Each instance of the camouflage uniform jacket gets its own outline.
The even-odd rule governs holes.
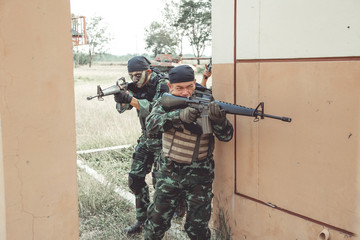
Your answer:
[[[146,119],[146,128],[148,133],[153,134],[163,133],[166,132],[172,128],[178,128],[181,126],[180,113],[180,108],[169,112],[165,111],[163,107],[159,104],[158,100],[153,107],[152,111]],[[219,124],[212,124],[212,129],[214,134],[220,141],[224,141],[226,142],[231,140],[233,135],[233,127],[231,123],[226,118],[223,123]],[[184,168],[192,168],[196,166],[199,166],[200,162],[193,162],[189,165],[184,165]],[[166,161],[171,159],[165,159],[162,155],[161,160],[166,166]],[[208,157],[208,160],[212,161],[212,150],[211,153]],[[207,169],[212,173],[214,169]]]
[[[171,227],[171,219],[174,214],[175,209],[181,198],[185,198],[187,211],[187,216],[184,228],[190,239],[195,240],[210,240],[211,234],[208,224],[211,214],[211,201],[213,196],[212,189],[212,184],[214,176],[213,144],[209,144],[207,157],[202,160],[191,161],[190,163],[178,163],[165,156],[163,150],[158,161],[158,169],[156,173],[156,184],[154,196],[154,202],[148,209],[148,217],[145,226],[144,239],[149,240],[155,240],[162,239],[165,233]],[[192,134],[196,134],[199,138],[203,136],[201,128],[196,127],[196,124],[182,124],[180,117],[180,109],[167,112],[157,101],[153,107],[152,111],[146,119],[146,128],[148,132],[152,134],[165,133],[174,129],[181,132],[183,128],[191,131]],[[233,128],[231,123],[226,119],[220,124],[212,124],[213,135],[222,141],[231,141],[233,134]]]
[[[155,102],[163,93],[168,91],[168,85],[167,87],[168,80],[165,74],[160,73],[158,69],[153,69],[148,84],[141,88],[137,88],[129,89],[130,95],[134,96],[138,101],[140,108],[137,112],[142,130],[142,134],[139,138],[139,142],[145,145],[152,151],[159,150],[161,147],[161,138],[157,137],[153,135],[146,134],[145,123],[145,119],[150,113]],[[125,104],[117,103],[116,108],[119,113],[123,113],[124,111],[129,110],[133,108],[130,104]]]

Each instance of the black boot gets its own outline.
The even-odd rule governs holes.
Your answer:
[[[123,231],[127,234],[130,235],[140,233],[142,230],[144,225],[144,221],[139,221],[137,222],[136,222],[133,226],[125,228]]]

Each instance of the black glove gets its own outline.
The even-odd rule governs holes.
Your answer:
[[[126,91],[123,90],[118,93],[114,94],[114,98],[115,102],[120,103],[130,103],[133,97],[129,95]]]
[[[182,122],[189,123],[195,122],[199,115],[199,113],[197,109],[191,107],[187,107],[185,108],[180,110],[180,119]]]
[[[221,124],[226,118],[226,115],[225,110],[221,109],[219,105],[219,104],[215,103],[217,102],[212,101],[209,105],[209,117],[211,121],[217,124]]]

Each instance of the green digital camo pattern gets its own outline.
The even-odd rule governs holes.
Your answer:
[[[147,209],[150,203],[149,188],[145,181],[146,175],[150,173],[152,169],[154,162],[154,153],[149,151],[145,143],[147,139],[143,134],[139,139],[138,144],[136,147],[136,151],[134,152],[132,160],[131,169],[129,173],[129,177],[131,175],[133,179],[141,179],[133,183],[133,184],[138,186],[138,191],[131,191],[134,193],[135,197],[136,221],[145,221],[147,217]],[[139,154],[139,148],[143,149],[147,154]],[[133,180],[129,178],[129,182]]]
[[[185,192],[186,198],[186,206],[187,208],[186,221],[184,228],[191,240],[209,240],[211,236],[208,224],[211,214],[212,188],[212,184],[214,177],[214,163],[212,153],[206,160],[193,162],[189,165],[177,163],[172,161],[168,158],[160,157],[158,162],[159,168],[155,175],[157,179],[153,204],[149,207],[148,218],[145,225],[144,240],[155,240],[162,239],[165,233],[170,227],[170,223],[176,207],[180,194]],[[156,102],[151,113],[147,118],[146,127],[148,132],[153,133],[165,132],[174,126],[181,124],[179,117],[179,109],[168,113]],[[233,128],[230,122],[226,119],[224,122],[218,125],[214,123],[212,128],[215,135],[220,141],[230,141],[233,135]]]
[[[144,179],[139,185],[141,185],[141,189],[135,194],[136,203],[136,217],[137,221],[144,221],[147,217],[147,209],[149,205],[150,201],[149,194],[149,190],[148,186],[145,181],[145,177],[149,172],[150,174],[154,161],[154,155],[156,156],[161,149],[161,139],[155,138],[150,138],[145,136],[144,131],[140,137],[139,136],[138,143],[136,149],[140,148],[144,149],[148,153],[142,156],[134,158],[133,159],[129,176],[133,175]],[[162,78],[158,80],[156,88],[156,92],[153,98],[153,101],[149,101],[146,99],[137,99],[141,109],[136,111],[139,119],[144,118],[148,116],[155,101],[160,97],[161,93],[160,88],[161,84],[166,84],[169,80]],[[118,103],[116,107],[120,114],[124,112],[124,111],[132,109],[132,106],[128,104],[123,105]],[[150,81],[158,75],[153,71],[150,77]],[[130,92],[131,96],[134,94]]]

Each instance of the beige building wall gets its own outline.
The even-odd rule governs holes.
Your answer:
[[[320,234],[324,229],[330,233],[330,239],[357,239],[359,233],[359,183],[360,81],[360,48],[358,44],[360,36],[360,15],[356,14],[360,8],[358,1],[350,1],[343,4],[337,1],[329,1],[326,10],[322,11],[320,1],[311,2],[305,1],[301,4],[279,3],[275,1],[226,1],[214,0],[213,5],[213,89],[216,99],[230,102],[255,108],[260,101],[265,102],[265,113],[292,117],[292,124],[270,119],[265,119],[254,123],[251,118],[228,116],[233,122],[235,129],[234,139],[229,143],[218,142],[215,150],[216,174],[214,186],[215,196],[215,216],[217,225],[222,220],[217,217],[220,211],[225,212],[225,217],[234,239],[305,240],[312,239],[326,239],[325,235]],[[309,13],[304,19],[294,13],[299,9]],[[321,19],[316,27],[317,32],[311,24],[317,19]],[[289,32],[289,24],[294,28]],[[283,43],[279,39],[287,39]]]
[[[4,181],[4,175],[3,162],[2,137],[1,133],[2,135],[1,113],[0,115],[0,177],[1,175],[0,180],[0,239],[5,239],[6,237],[6,225],[5,221],[6,217],[5,208],[5,200]]]
[[[15,0],[1,0],[0,5],[0,173],[0,239],[12,240],[41,239],[62,239],[66,240],[78,238],[76,159],[75,119],[72,55],[70,1],[31,0],[27,1]]]

